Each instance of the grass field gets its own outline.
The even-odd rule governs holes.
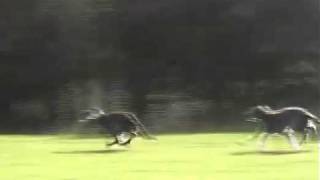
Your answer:
[[[302,152],[292,152],[284,139],[280,137],[272,137],[268,142],[268,151],[262,152],[256,151],[255,142],[240,146],[235,143],[240,139],[244,139],[248,134],[217,133],[217,134],[164,135],[158,136],[158,141],[149,141],[138,138],[134,140],[132,145],[126,148],[119,147],[105,148],[106,139],[102,137],[88,138],[78,138],[73,136],[16,135],[0,135],[0,180],[139,180],[152,180],[156,179],[167,180],[171,179],[182,180],[298,180],[318,180],[317,146],[315,142],[305,145]]]

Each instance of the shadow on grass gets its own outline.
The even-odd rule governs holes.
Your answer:
[[[272,150],[268,151],[266,150],[264,151],[248,151],[234,152],[230,154],[233,155],[237,156],[246,155],[281,155],[296,154],[305,153],[312,152],[309,150],[302,150],[298,151],[292,150]]]
[[[69,139],[71,140],[76,139],[74,140],[81,139],[95,139],[108,138],[112,137],[110,135],[100,134],[75,134],[67,135],[61,134],[63,135],[59,135],[54,138],[63,139]]]
[[[75,151],[62,151],[52,152],[55,154],[108,154],[119,153],[128,151],[129,150],[121,149],[122,150],[116,149],[107,149],[105,150],[91,150]]]

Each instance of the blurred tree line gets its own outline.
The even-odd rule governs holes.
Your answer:
[[[265,103],[273,105],[292,105],[311,106],[318,105],[319,97],[319,45],[319,13],[317,0],[280,0],[276,1],[264,0],[161,0],[41,0],[17,1],[1,0],[0,5],[0,74],[2,79],[0,109],[3,116],[1,123],[13,126],[20,122],[11,121],[10,106],[14,101],[35,96],[47,96],[53,90],[69,80],[93,77],[123,78],[127,80],[129,89],[138,95],[145,94],[155,85],[165,89],[168,85],[160,80],[177,76],[182,79],[180,86],[197,95],[214,99],[220,102],[227,100],[235,102],[249,102],[246,104]]]

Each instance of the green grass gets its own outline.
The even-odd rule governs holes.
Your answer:
[[[316,180],[318,176],[318,158],[317,146],[315,142],[305,145],[304,151],[297,153],[291,151],[285,140],[279,137],[273,137],[268,142],[269,151],[263,152],[256,151],[255,142],[240,146],[235,143],[240,139],[244,139],[248,134],[219,133],[219,134],[166,135],[158,136],[157,142],[136,138],[128,148],[121,148],[117,147],[109,148],[105,147],[106,139],[101,137],[91,138],[78,138],[70,136],[0,135],[0,180],[7,180],[130,180],[168,180],[172,179],[179,180],[237,180],[241,179],[250,180]]]

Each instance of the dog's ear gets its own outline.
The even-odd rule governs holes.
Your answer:
[[[266,105],[263,106],[264,109],[269,111],[272,110],[270,106]]]
[[[262,105],[258,105],[254,108],[262,110],[264,109],[264,106]]]
[[[97,114],[104,115],[105,113],[101,108],[97,108],[95,106],[94,108],[90,108],[83,110],[80,111],[81,114]]]

